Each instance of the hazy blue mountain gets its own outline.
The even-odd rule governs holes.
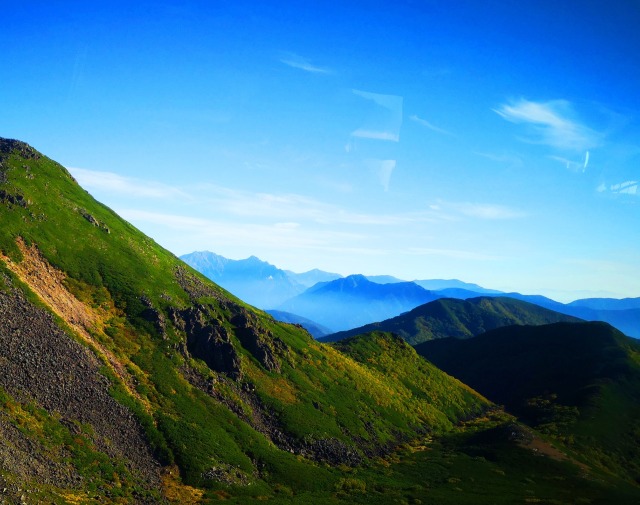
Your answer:
[[[201,251],[184,255],[179,258],[239,298],[259,308],[273,308],[288,299],[304,291],[305,286],[295,281],[284,271],[254,256],[240,260],[232,260],[208,251]]]
[[[288,277],[297,283],[302,285],[308,288],[320,282],[328,282],[342,277],[340,274],[327,272],[317,269],[313,269],[306,272],[300,273],[296,273],[289,270],[284,270]]]
[[[570,307],[580,307],[598,310],[619,310],[640,309],[640,297],[636,298],[626,298],[622,299],[608,298],[593,298],[579,299],[567,304]]]
[[[277,321],[299,325],[306,329],[313,337],[317,339],[331,333],[330,329],[301,316],[292,313],[276,310],[267,310],[266,312],[273,316]]]
[[[509,293],[504,295],[510,297],[530,302],[555,311],[589,321],[599,321],[606,322],[610,324],[627,335],[636,338],[640,338],[640,308],[630,308],[622,310],[611,310],[590,308],[589,305],[595,306],[599,303],[602,305],[615,306],[623,306],[627,305],[633,307],[635,299],[618,300],[619,304],[612,300],[608,302],[597,302],[593,301],[598,299],[585,299],[584,305],[581,305],[581,300],[567,304],[561,303],[540,295],[524,295],[517,293]]]
[[[469,283],[456,279],[429,279],[425,280],[414,280],[415,283],[428,290],[435,291],[439,291],[452,288],[467,290],[479,294],[501,294],[503,292],[491,289],[487,289],[473,283]]]
[[[387,275],[372,275],[370,276],[366,276],[367,279],[373,282],[380,284],[389,284],[393,283],[408,282],[393,276]]]
[[[300,315],[317,322],[335,331],[347,329],[390,318],[417,306],[436,299],[436,295],[412,282],[405,282],[390,284],[379,284],[372,282],[362,275],[354,275],[324,283],[320,283],[280,305],[277,309]]]
[[[478,297],[466,300],[446,298],[433,301],[415,308],[408,312],[387,320],[332,334],[320,339],[329,342],[337,341],[352,336],[377,331],[390,332],[399,336],[412,345],[431,340],[452,337],[460,339],[472,338],[491,329],[512,325],[540,325],[563,321],[570,322],[578,319],[524,301],[502,297]]]
[[[454,298],[464,300],[480,296],[502,296],[524,301],[554,311],[586,320],[607,322],[629,336],[640,339],[640,298],[629,298],[620,300],[607,298],[594,298],[577,300],[567,305],[541,295],[527,295],[515,292],[505,293],[455,279],[446,280],[442,279],[420,280],[409,283],[387,275],[342,277],[337,274],[314,269],[300,274],[280,269],[254,256],[241,260],[232,260],[208,251],[185,254],[181,259],[235,295],[253,305],[265,309],[281,309],[318,322],[334,331],[345,330],[393,317],[422,303],[414,303],[420,296],[401,301],[402,297],[391,296],[385,306],[384,297],[373,289],[360,282],[351,287],[360,293],[350,293],[355,297],[343,306],[344,300],[336,298],[335,290],[351,283],[331,285],[335,281],[358,277],[377,285],[395,286],[402,292],[404,286],[411,284],[432,292],[429,301],[439,298]],[[366,302],[369,290],[373,294],[374,306]],[[314,301],[310,295],[316,291],[322,292]],[[304,293],[304,298],[294,299]],[[315,307],[316,303],[325,305]]]

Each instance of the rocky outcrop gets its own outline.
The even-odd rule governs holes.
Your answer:
[[[154,307],[151,301],[148,297],[143,295],[140,299],[145,308],[140,314],[143,319],[151,323],[158,334],[159,335],[164,338],[166,337],[166,318],[162,312]]]
[[[83,218],[85,219],[91,224],[101,229],[107,233],[111,233],[108,227],[97,219],[91,214],[85,210],[83,209],[78,209]]]
[[[270,371],[280,371],[281,367],[279,355],[283,355],[286,351],[286,345],[278,338],[273,335],[270,330],[263,328],[256,316],[252,315],[249,311],[243,309],[231,319],[231,323],[235,326],[235,333],[243,347],[249,351],[260,363],[263,367]]]
[[[212,297],[220,300],[220,294],[209,285],[204,282],[186,268],[187,267],[180,266],[174,270],[174,275],[178,283],[184,291],[188,294],[192,301],[195,301],[203,297]]]
[[[29,202],[24,197],[24,196],[18,193],[11,193],[4,190],[0,190],[0,203],[2,203],[9,206],[9,207],[14,206],[19,206],[25,208],[27,207]]]
[[[27,159],[39,159],[41,156],[36,150],[24,142],[11,139],[0,138],[0,159],[3,159],[14,152],[21,157]]]
[[[176,310],[171,312],[171,318],[174,325],[186,333],[186,340],[185,345],[182,349],[183,353],[204,361],[210,369],[216,372],[223,373],[234,379],[240,379],[242,375],[240,359],[232,343],[230,331],[219,321],[211,316],[206,306],[197,305],[180,311]]]

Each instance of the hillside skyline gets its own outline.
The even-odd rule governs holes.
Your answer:
[[[303,272],[314,268],[342,274],[387,275],[410,279],[459,279],[507,292],[538,293],[560,301],[592,297],[637,297],[640,260],[636,231],[639,227],[640,74],[635,47],[640,47],[640,7],[636,3],[574,2],[459,2],[455,7],[431,1],[359,4],[286,2],[274,6],[254,2],[212,3],[189,0],[182,2],[68,2],[49,4],[28,0],[5,10],[0,75],[4,88],[0,136],[23,140],[63,164],[90,193],[177,256],[204,249],[235,259],[255,255],[278,267]]]

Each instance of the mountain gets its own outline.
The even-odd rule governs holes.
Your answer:
[[[538,325],[561,321],[576,321],[576,318],[557,313],[530,303],[504,297],[479,297],[466,300],[450,299],[439,299],[420,306],[408,312],[390,319],[326,336],[320,340],[329,342],[336,341],[352,336],[373,331],[393,332],[413,345],[430,340],[452,337],[462,339],[474,337],[491,329],[515,324],[522,325]]]
[[[640,309],[640,298],[626,298],[622,299],[606,298],[590,298],[586,299],[579,299],[567,304],[570,307],[582,307],[597,310],[621,310]]]
[[[22,142],[0,138],[0,438],[0,503],[186,504],[193,503],[277,504],[500,503],[638,503],[640,488],[616,475],[596,473],[523,446],[512,436],[525,428],[469,387],[421,360],[401,340],[387,335],[362,336],[334,347],[316,342],[305,330],[275,321],[270,315],[251,307],[185,264],[86,193],[64,168]],[[616,424],[603,425],[615,432]]]
[[[266,312],[273,316],[277,321],[299,325],[306,329],[315,339],[319,338],[331,333],[331,330],[308,319],[291,313],[275,310],[267,310]]]
[[[486,409],[486,400],[442,373],[443,389],[432,389],[430,400],[410,394],[400,374],[394,379],[312,339],[305,330],[275,322],[272,317],[249,306],[193,270],[87,194],[64,168],[20,141],[0,139],[0,357],[4,373],[0,374],[0,481],[3,500],[34,502],[158,503],[167,500],[180,503],[234,496],[242,503],[281,492],[320,493],[337,488],[344,476],[337,465],[357,465],[370,458],[383,456],[404,440],[415,439],[425,428],[443,434],[458,421]],[[437,408],[454,395],[456,408]]]
[[[392,317],[436,298],[432,293],[413,283],[405,282],[389,284],[380,284],[372,282],[362,275],[354,275],[324,283],[319,283],[297,296],[280,305],[277,309],[297,314],[317,322],[334,330],[347,329]]]
[[[457,279],[451,279],[447,280],[443,279],[430,279],[428,280],[415,280],[414,282],[428,290],[435,291],[439,291],[449,289],[460,289],[480,294],[501,294],[502,292],[495,290],[484,288],[476,284],[464,282]]]
[[[559,323],[541,326],[514,326],[495,329],[470,340],[444,339],[425,342],[416,346],[417,352],[439,367],[463,381],[493,401],[501,404],[531,425],[582,453],[585,462],[594,462],[604,471],[616,471],[636,480],[640,478],[640,433],[637,428],[637,421],[640,417],[640,343],[603,322]]]
[[[320,308],[312,309],[306,301],[291,300],[309,289],[317,290],[334,281],[341,279],[341,275],[321,271],[316,269],[300,274],[280,269],[253,256],[243,260],[231,260],[207,251],[190,253],[181,257],[185,262],[240,298],[262,309],[276,309],[296,313],[292,306],[308,311],[300,317],[314,319],[308,314],[326,316]],[[607,322],[630,336],[640,339],[640,298],[629,298],[621,300],[600,298],[577,300],[568,304],[564,304],[540,295],[525,295],[516,292],[506,293],[457,280],[432,279],[412,281],[433,293],[433,299],[446,298],[469,299],[480,295],[507,297],[535,304],[544,308],[582,319]],[[342,328],[349,329],[354,324],[359,325],[381,320],[371,309],[358,318],[341,315],[325,321],[323,325],[332,328],[329,332]],[[393,302],[386,312],[379,303],[375,308],[382,316],[391,317],[411,308],[413,302],[406,304]],[[366,279],[377,284],[407,284],[407,282],[388,275],[366,276]],[[357,306],[354,310],[362,311],[363,307]]]
[[[311,287],[316,284],[322,282],[329,282],[343,277],[339,274],[327,272],[318,269],[314,269],[309,271],[301,273],[296,273],[288,270],[284,270],[289,277],[293,281],[306,287],[307,288]]]
[[[636,338],[640,338],[640,308],[636,307],[635,299],[601,301],[604,299],[585,299],[586,301],[576,301],[569,304],[564,304],[540,295],[523,295],[519,293],[507,293],[503,295],[536,304],[554,311],[589,321],[602,321],[610,324],[627,335]],[[599,305],[613,308],[597,308]]]
[[[553,311],[588,321],[602,321],[610,324],[629,336],[640,339],[640,303],[637,298],[628,298],[620,300],[612,299],[591,299],[577,300],[568,304],[561,303],[541,295],[525,295],[515,292],[505,293],[486,290],[485,296],[494,296],[505,297],[525,301]],[[465,289],[448,288],[434,291],[438,296],[464,299],[476,297],[478,293]]]
[[[394,283],[407,282],[407,281],[399,279],[393,276],[387,275],[370,275],[365,277],[372,282],[380,284],[389,284]]]
[[[241,260],[231,260],[208,251],[201,251],[184,255],[180,257],[184,262],[246,302],[263,309],[275,307],[284,301],[302,292],[306,289],[304,285],[296,281],[286,272],[254,256]]]

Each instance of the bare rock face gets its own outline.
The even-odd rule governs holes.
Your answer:
[[[232,343],[230,331],[218,321],[210,316],[205,306],[201,305],[173,312],[172,319],[175,325],[186,333],[186,351],[195,358],[203,360],[211,370],[225,374],[234,379],[240,379],[242,375],[240,359]]]
[[[11,193],[4,190],[0,190],[0,203],[2,203],[9,206],[9,207],[14,206],[19,206],[25,208],[28,206],[28,201],[21,194],[17,193]]]
[[[33,148],[24,142],[11,139],[0,138],[0,159],[4,157],[2,155],[9,155],[15,152],[20,156],[26,159],[38,159],[41,155]]]
[[[249,351],[267,370],[280,372],[281,366],[280,360],[278,355],[284,353],[286,349],[285,343],[275,336],[268,329],[262,328],[258,319],[249,312],[243,309],[231,319],[232,324],[236,327],[235,332],[243,347]]]
[[[151,488],[160,487],[159,465],[152,456],[141,427],[132,412],[109,396],[110,380],[99,373],[101,364],[90,350],[77,342],[59,328],[51,314],[27,300],[20,290],[11,286],[9,278],[3,274],[0,279],[0,387],[18,401],[26,403],[32,402],[60,419],[61,423],[72,428],[79,423],[90,425],[93,433],[92,437],[97,449],[112,457],[125,461],[130,470]],[[39,457],[37,451],[33,451],[33,468],[24,468],[24,453],[30,451],[29,441],[22,439],[0,418],[0,435],[12,436],[12,443],[0,444],[0,470],[24,472],[35,480],[45,484],[52,481],[64,484],[72,483],[78,477],[71,474],[61,479],[61,468]]]

